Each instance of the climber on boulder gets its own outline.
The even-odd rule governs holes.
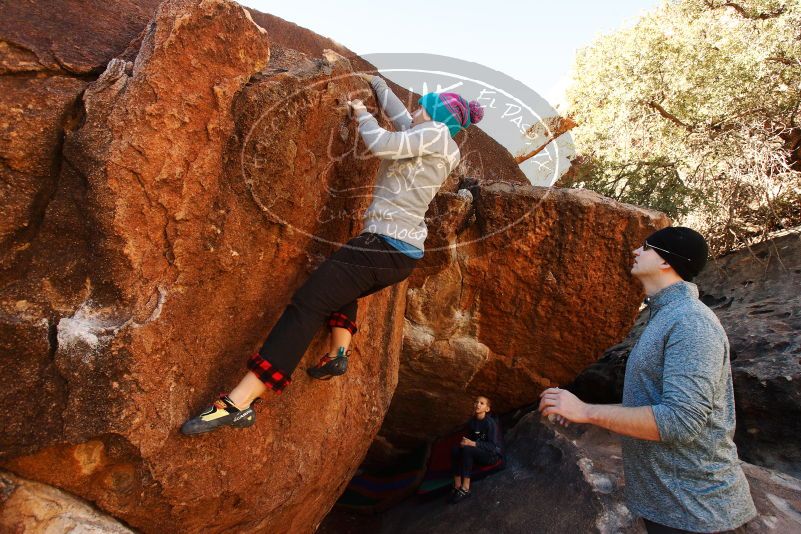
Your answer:
[[[476,101],[468,102],[457,93],[427,93],[418,100],[419,106],[412,115],[380,77],[362,73],[360,77],[371,84],[380,107],[398,131],[392,132],[380,127],[376,119],[358,99],[348,103],[362,138],[371,153],[381,159],[372,202],[364,215],[362,233],[350,240],[317,268],[294,295],[259,351],[251,356],[247,363],[248,372],[228,395],[223,395],[199,414],[185,422],[180,431],[188,435],[204,433],[223,426],[248,427],[256,421],[251,403],[270,389],[279,394],[290,383],[292,374],[319,328],[326,323],[330,329],[329,352],[322,357],[317,365],[306,370],[315,379],[328,379],[345,373],[351,352],[348,348],[356,329],[358,299],[400,282],[408,277],[423,254],[427,231],[424,219],[428,206],[447,177],[457,167],[461,156],[453,137],[461,130],[480,121],[484,110]]]

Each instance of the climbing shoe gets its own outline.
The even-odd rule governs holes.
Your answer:
[[[245,428],[255,424],[255,412],[252,405],[243,410],[239,410],[227,395],[221,395],[220,398],[198,415],[186,421],[181,428],[181,432],[185,435],[195,435],[205,433],[216,429],[223,426],[229,426],[237,428]]]
[[[473,494],[470,490],[466,491],[458,487],[451,495],[449,500],[450,504],[455,504],[464,500],[468,498]]]
[[[346,351],[344,347],[340,347],[335,357],[330,357],[328,353],[324,355],[316,366],[307,369],[307,373],[315,379],[323,380],[327,380],[335,376],[343,375],[347,369],[348,359],[351,353],[350,349]]]

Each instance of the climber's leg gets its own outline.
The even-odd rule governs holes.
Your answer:
[[[357,332],[356,321],[358,305],[357,300],[354,300],[330,315],[327,323],[330,329],[330,333],[329,354],[335,354],[340,347],[343,347],[346,351],[349,347],[352,337]]]
[[[398,259],[396,254],[386,253],[386,249],[394,250],[375,234],[363,234],[349,241],[322,264],[296,293],[272,330],[259,352],[251,356],[248,362],[249,371],[228,396],[232,408],[243,408],[248,411],[252,402],[269,388],[279,394],[291,381],[291,375],[314,336],[322,325],[336,316],[335,310],[340,310],[355,302],[358,297],[371,293],[407,277],[417,261],[410,258]],[[194,426],[211,425],[211,417],[220,418],[208,409],[183,426],[195,421]],[[350,327],[349,335],[355,333],[355,305],[351,317],[345,316],[346,321],[336,327]],[[342,333],[337,333],[339,341],[343,339]],[[212,429],[222,426],[215,423]]]
[[[344,343],[348,335],[339,330],[346,329],[351,336],[357,332],[356,324],[357,299],[404,279],[410,274],[417,261],[399,253],[378,236],[374,234],[364,233],[350,240],[315,270],[304,284],[294,295],[258,353],[253,355],[247,364],[250,372],[229,395],[237,406],[246,407],[268,388],[279,394],[289,383],[292,373],[319,329],[327,320],[330,327],[335,328],[336,341],[347,351],[349,344]],[[255,376],[262,384],[253,380]]]
[[[315,270],[307,281],[294,295],[291,302],[271,331],[258,356],[289,378],[321,326],[331,321],[337,310],[354,301],[363,293],[373,287],[375,278],[371,256],[372,252],[368,247],[366,236],[362,235],[351,240]],[[342,316],[339,325],[351,328],[351,334],[356,332],[355,316],[351,318]],[[277,390],[270,382],[266,381],[267,386]]]
[[[330,335],[329,352],[334,353],[341,347],[347,350],[352,339],[352,335],[348,329],[344,328],[332,327]]]
[[[184,424],[181,431],[186,434],[198,434],[241,421],[239,411],[252,413],[251,403],[270,389],[278,395],[291,381],[291,374],[314,336],[331,312],[354,300],[374,283],[368,267],[358,258],[347,253],[350,247],[343,247],[314,271],[304,285],[295,293],[259,352],[252,355],[247,362],[248,371],[226,398],[227,402],[218,401]]]
[[[357,332],[356,321],[358,302],[354,300],[330,315],[328,325],[331,329],[331,333],[328,353],[324,354],[316,366],[307,369],[308,374],[314,378],[326,380],[345,373],[351,352],[348,348],[352,337]],[[366,238],[365,243],[375,248],[376,252],[371,254],[373,258],[372,271],[375,283],[358,296],[361,298],[402,281],[410,275],[417,261],[398,252],[377,235],[372,234],[371,238]]]
[[[321,379],[327,379],[344,374],[347,369],[348,359],[352,353],[348,348],[352,337],[358,330],[355,323],[358,306],[355,299],[330,315],[327,323],[331,330],[329,338],[329,351],[321,357],[316,365],[307,369],[307,373],[314,378]]]
[[[241,409],[246,406],[250,406],[255,399],[261,397],[267,391],[267,387],[265,378],[260,378],[262,374],[269,372],[269,367],[266,367],[265,362],[256,358],[257,354],[254,354],[248,362],[248,368],[252,367],[256,370],[246,373],[234,389],[229,393],[229,397],[235,405]],[[273,380],[281,378],[274,375]],[[280,394],[282,387],[276,391]],[[260,368],[263,364],[266,368],[264,369]],[[289,384],[288,379],[285,384]]]

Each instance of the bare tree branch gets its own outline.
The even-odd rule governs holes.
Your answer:
[[[665,110],[660,104],[653,101],[649,101],[647,105],[658,112],[661,116],[682,127],[691,132],[694,130],[694,127],[682,121],[677,117],[671,113]]]
[[[784,7],[770,13],[752,13],[748,11],[740,5],[734,2],[725,2],[718,4],[711,0],[707,0],[705,3],[709,8],[714,9],[729,7],[736,11],[741,17],[752,20],[764,20],[777,17],[781,15],[786,11]]]
[[[790,66],[801,66],[801,64],[797,59],[795,60],[790,58],[777,56],[773,56],[765,58],[766,61],[771,61],[781,63]]]
[[[574,120],[568,117],[562,118],[560,117],[556,122],[556,126],[553,132],[541,146],[524,155],[515,157],[515,163],[520,164],[534,156],[546,148],[553,141],[568,131],[574,128],[577,124]]]
[[[747,110],[740,113],[735,114],[729,117],[727,117],[709,125],[710,128],[717,131],[721,131],[734,128],[740,126],[740,123],[735,120],[751,115],[759,113],[768,113],[767,109],[763,107]]]

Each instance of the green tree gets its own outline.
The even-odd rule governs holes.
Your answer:
[[[577,55],[572,86],[568,90],[569,113],[579,124],[573,131],[578,156],[574,170],[561,179],[561,186],[587,187],[619,200],[662,210],[677,221],[700,229],[709,239],[716,254],[751,243],[773,231],[801,224],[801,130],[797,121],[801,96],[801,0],[744,0],[736,3],[719,0],[669,0],[630,27],[601,38]]]

